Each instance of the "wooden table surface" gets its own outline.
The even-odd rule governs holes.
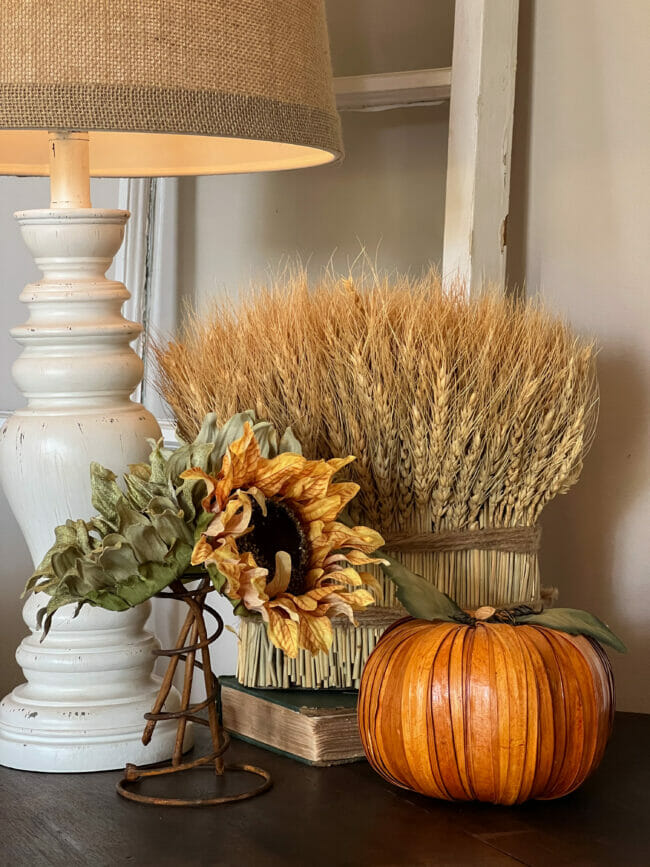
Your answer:
[[[626,867],[650,864],[650,817],[648,811],[650,715],[618,714],[614,734],[602,765],[580,790],[560,801],[534,802],[512,808],[441,802],[414,795],[385,783],[365,762],[325,769],[312,768],[239,742],[232,742],[232,759],[261,765],[273,773],[274,789],[258,798],[222,807],[160,808],[126,802],[114,792],[119,772],[61,775],[27,773],[0,768],[0,866],[5,867],[140,865],[192,867],[196,865],[272,865],[329,865],[500,865],[608,865]],[[187,786],[212,783],[210,771],[198,771]]]

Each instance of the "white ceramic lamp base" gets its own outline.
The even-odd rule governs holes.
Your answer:
[[[129,296],[123,284],[107,280],[105,274],[121,244],[129,212],[84,208],[29,211],[16,214],[25,240],[44,278],[26,287],[21,296],[30,311],[28,323],[11,331],[24,348],[13,369],[14,379],[29,401],[5,423],[0,442],[0,474],[7,497],[26,539],[34,562],[38,563],[53,541],[53,528],[68,518],[91,517],[89,463],[95,459],[120,474],[133,462],[146,460],[149,449],[145,438],[161,436],[154,416],[129,398],[142,376],[142,363],[130,346],[141,327],[122,318],[121,306]],[[49,636],[41,643],[38,631],[24,639],[16,654],[28,682],[16,688],[0,705],[0,763],[15,768],[50,772],[95,771],[169,759],[173,751],[175,724],[159,723],[150,746],[142,746],[143,714],[150,709],[161,681],[153,673],[155,638],[143,629],[150,610],[147,604],[127,613],[114,613],[86,606],[75,620],[72,607],[57,612]],[[28,600],[23,615],[28,626],[35,631],[35,613],[48,599],[41,594]],[[165,709],[176,710],[181,701],[175,690]]]

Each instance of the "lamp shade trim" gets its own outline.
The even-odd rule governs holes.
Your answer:
[[[240,171],[284,169],[329,163],[343,157],[339,116],[315,107],[288,104],[261,96],[129,86],[105,85],[83,86],[54,84],[25,87],[20,85],[0,84],[0,128],[26,131],[75,129],[110,133],[121,138],[130,133],[206,138],[205,155],[192,158],[187,150],[197,149],[197,143],[180,142],[167,154],[164,140],[154,138],[147,143],[150,153],[146,155],[147,139],[143,136],[137,144],[137,166],[119,159],[115,148],[107,147],[112,159],[104,160],[91,150],[91,175],[96,176],[116,176],[206,174],[230,173]],[[40,165],[21,158],[29,151],[19,150],[0,130],[0,173],[48,175],[46,150]],[[268,166],[258,146],[255,157],[249,158],[244,144],[239,148],[235,162],[224,158],[217,140],[229,138],[269,144]],[[9,106],[22,104],[19,127]],[[130,128],[134,102],[138,104],[138,126]],[[285,156],[273,145],[287,146]]]

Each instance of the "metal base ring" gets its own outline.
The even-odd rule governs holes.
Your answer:
[[[178,768],[169,767],[157,769],[153,773],[141,770],[132,765],[127,767],[127,774],[116,786],[118,792],[122,797],[135,802],[157,806],[174,806],[191,807],[219,805],[249,799],[265,792],[272,786],[272,780],[270,774],[265,770],[252,765],[244,764],[225,765],[224,772],[233,771],[245,772],[261,778],[263,782],[254,789],[233,795],[218,797],[209,797],[192,799],[174,798],[167,798],[142,794],[134,791],[129,787],[145,777],[177,772],[194,768],[204,767],[214,773],[214,769],[208,768],[208,763],[212,757],[205,757],[200,763],[193,763],[190,767]]]

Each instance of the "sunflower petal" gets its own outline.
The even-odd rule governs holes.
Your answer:
[[[369,553],[376,551],[384,545],[384,539],[379,533],[367,527],[357,526],[350,528],[339,522],[332,521],[324,526],[322,532],[323,537],[327,538],[331,550],[347,547],[357,549],[362,552]]]
[[[364,608],[375,603],[375,598],[366,590],[362,588],[351,592],[338,592],[337,595],[342,601],[347,603],[354,609]]]
[[[298,509],[304,522],[310,522],[316,520],[331,521],[339,514],[341,498],[335,494],[306,504],[299,504]]]
[[[298,622],[300,618],[300,613],[292,598],[287,594],[269,601],[267,606],[269,610],[276,609],[282,609],[292,621]]]
[[[193,549],[191,557],[191,565],[198,565],[204,563],[207,558],[211,555],[213,550],[211,545],[206,541],[204,537],[201,537]]]
[[[337,616],[345,616],[353,625],[357,625],[354,616],[354,611],[351,605],[340,597],[339,593],[333,592],[328,595],[323,601],[327,603],[328,607],[327,612],[328,619]]]
[[[298,607],[313,611],[320,601],[324,599],[334,591],[345,589],[343,585],[336,585],[328,584],[328,585],[317,587],[305,593],[295,597],[295,602]]]
[[[232,474],[232,487],[238,488],[243,486],[254,478],[261,455],[260,450],[251,425],[247,420],[244,425],[244,432],[241,438],[232,443],[228,447],[228,454],[230,458],[230,466]]]
[[[348,562],[353,565],[380,564],[388,565],[388,561],[384,559],[370,557],[366,554],[356,549],[355,549],[345,551],[343,555]]]
[[[298,641],[300,646],[309,652],[314,656],[321,652],[328,653],[331,647],[333,632],[331,622],[328,617],[314,617],[304,614],[300,620]]]
[[[348,465],[356,460],[355,456],[351,455],[345,457],[328,459],[327,465],[332,468],[334,474],[344,467]]]
[[[364,584],[378,591],[382,591],[382,586],[376,577],[372,573],[366,572],[360,572],[359,574]]]
[[[266,496],[256,487],[252,486],[247,488],[245,493],[252,497],[256,501],[259,506],[263,516],[266,517],[267,515]]]
[[[349,567],[329,572],[328,576],[339,582],[355,586],[361,586],[362,580],[357,570],[352,567]]]
[[[268,635],[272,643],[286,654],[289,658],[295,658],[298,653],[298,646],[299,624],[285,616],[274,608],[267,608],[268,624]]]
[[[302,468],[306,462],[305,457],[292,453],[282,453],[271,459],[260,458],[255,473],[251,480],[262,492],[267,497],[276,496],[282,492],[284,486],[301,477]]]
[[[278,595],[285,592],[289,584],[291,576],[291,557],[286,551],[277,551],[275,557],[275,571],[273,579],[269,582],[266,588],[266,593],[270,600]]]

